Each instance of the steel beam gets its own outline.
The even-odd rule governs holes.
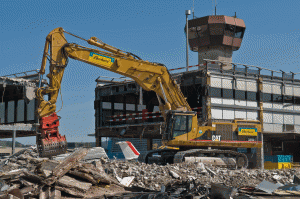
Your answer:
[[[15,142],[16,134],[16,130],[15,128],[12,132],[12,154],[16,153],[15,152]]]
[[[19,124],[17,125],[0,125],[0,134],[2,130],[3,131],[14,131],[12,130],[21,131],[36,131],[38,129],[37,124]]]

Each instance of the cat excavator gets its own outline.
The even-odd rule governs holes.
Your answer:
[[[159,154],[159,161],[163,163],[176,163],[192,159],[195,161],[207,161],[213,164],[230,165],[236,168],[244,168],[248,166],[248,160],[246,155],[237,151],[237,148],[262,148],[261,135],[261,125],[259,121],[235,120],[232,122],[208,122],[204,123],[198,121],[196,112],[192,111],[177,82],[173,80],[166,66],[162,64],[146,61],[129,52],[125,52],[121,50],[109,45],[94,37],[87,40],[66,31],[61,27],[53,30],[47,35],[40,72],[41,80],[45,73],[47,58],[50,63],[49,70],[51,71],[47,75],[49,82],[48,86],[39,87],[36,92],[38,103],[37,113],[40,125],[37,137],[37,146],[40,157],[48,157],[67,152],[67,144],[65,136],[60,135],[58,127],[60,118],[56,113],[56,104],[59,93],[64,72],[70,58],[131,78],[145,90],[155,92],[159,103],[159,107],[165,122],[166,129],[162,134],[162,142],[164,147],[160,149],[151,151],[140,155],[139,160],[149,163],[151,158],[154,154]],[[68,34],[84,40],[89,44],[100,49],[90,48],[73,43],[69,43],[66,39],[65,34]],[[48,95],[48,101],[44,99],[44,95]]]

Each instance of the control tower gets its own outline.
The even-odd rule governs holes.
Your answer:
[[[245,24],[243,20],[235,17],[231,17],[222,15],[214,15],[212,16],[207,16],[199,18],[192,19],[188,21],[188,38],[190,49],[195,52],[198,52],[198,61],[200,65],[206,62],[202,59],[220,60],[218,61],[232,62],[232,53],[240,48],[244,34],[245,28]],[[231,64],[229,64],[222,69],[231,69]]]

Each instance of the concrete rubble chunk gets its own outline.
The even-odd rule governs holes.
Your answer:
[[[255,189],[258,189],[270,194],[271,194],[277,189],[283,185],[281,184],[276,183],[278,184],[276,184],[265,180],[263,181],[255,187],[257,188]]]
[[[92,183],[93,184],[97,184],[97,182],[93,177],[93,176],[87,173],[86,173],[76,170],[72,171],[69,171],[68,173],[75,176],[79,177],[88,181]]]
[[[214,176],[218,175],[214,172],[214,171],[207,167],[204,168],[208,171],[208,172]]]
[[[274,175],[272,178],[275,180],[280,180],[281,178],[281,176],[279,175]]]
[[[88,153],[88,149],[84,148],[80,148],[74,152],[69,156],[64,159],[61,163],[54,168],[53,175],[57,177],[63,176],[65,174],[72,168]]]
[[[54,189],[53,191],[52,189],[49,199],[61,199],[61,191],[60,191],[56,189]]]
[[[180,177],[177,173],[171,170],[169,171],[171,175],[171,176],[175,178],[175,179],[179,179]]]
[[[80,191],[73,188],[62,187],[60,186],[56,186],[56,189],[60,191],[64,192],[77,197],[79,198],[83,198],[87,195],[84,193],[80,192]]]
[[[4,179],[15,178],[17,176],[19,176],[23,174],[23,173],[29,171],[25,168],[21,169],[12,170],[8,172],[0,174],[0,179]]]
[[[212,192],[211,194],[212,198],[219,198],[230,199],[234,197],[237,192],[237,189],[233,187],[229,187],[222,184],[212,184],[211,187],[211,192]]]
[[[32,186],[29,186],[22,188],[21,191],[23,194],[27,194],[35,190],[36,188]]]
[[[55,167],[52,174],[53,176],[47,179],[46,182],[49,185],[53,184],[55,181],[63,176],[71,169],[76,166],[81,159],[87,154],[88,150],[89,149],[84,148],[80,148],[75,151],[69,156],[64,159],[60,164]]]
[[[88,152],[82,160],[85,161],[99,159],[108,159],[108,157],[104,149],[105,148],[99,147],[94,147],[90,149],[89,150]],[[61,161],[68,157],[71,154],[69,153],[65,154],[62,154],[55,157],[54,156],[54,160]]]
[[[300,178],[298,176],[294,175],[293,182],[295,184],[300,184]]]
[[[68,176],[64,176],[58,180],[58,185],[62,186],[63,187],[73,188],[79,190],[83,192],[85,192],[90,189],[90,188],[92,185],[91,183],[87,183],[76,179]]]
[[[104,159],[107,158],[108,158],[108,157],[104,149],[105,148],[99,147],[95,147],[91,148],[87,154],[83,159],[84,160],[89,160],[93,159],[92,160],[104,158]]]
[[[25,174],[23,177],[24,179],[34,183],[43,184],[44,184],[44,178],[37,175],[33,173],[26,171],[24,171],[24,175]]]

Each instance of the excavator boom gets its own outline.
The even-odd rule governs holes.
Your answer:
[[[45,125],[40,126],[41,133],[38,137],[38,145],[41,156],[50,156],[61,153],[66,149],[66,141],[65,137],[60,135],[56,126],[59,119],[56,114],[56,106],[57,98],[59,93],[64,72],[68,62],[68,58],[70,58],[90,64],[131,78],[137,82],[144,90],[156,92],[160,105],[159,107],[165,119],[167,112],[171,110],[182,111],[192,111],[176,82],[171,77],[167,69],[164,65],[141,60],[139,57],[106,44],[94,37],[86,40],[89,44],[100,48],[107,51],[102,51],[98,49],[94,49],[67,42],[64,33],[67,33],[61,28],[56,28],[47,35],[46,40],[40,73],[41,75],[45,74],[47,59],[50,59],[50,72],[47,76],[50,82],[48,87],[41,87],[36,92],[39,104],[37,113],[40,119]],[[49,101],[44,99],[44,95],[49,95]],[[55,153],[56,146],[60,148]],[[53,121],[57,121],[54,125]]]

